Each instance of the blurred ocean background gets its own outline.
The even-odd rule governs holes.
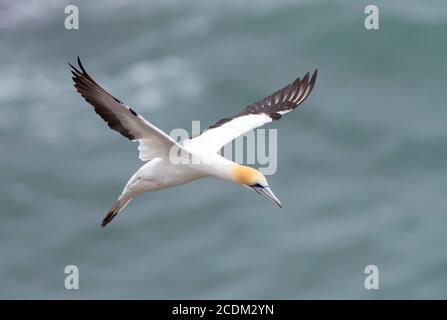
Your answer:
[[[275,299],[328,298],[384,299],[393,298],[447,298],[447,114],[445,85],[447,70],[447,3],[443,1],[372,1],[380,8],[380,31],[366,31],[364,9],[371,1],[238,0],[222,1],[199,0],[187,1],[4,1],[0,2],[0,235],[0,298],[193,298],[271,298]],[[273,190],[284,203],[283,209],[245,189],[213,179],[200,180],[184,186],[140,196],[103,231],[98,224],[135,170],[142,164],[137,157],[137,145],[110,130],[74,90],[67,62],[74,62],[79,54],[91,75],[108,90],[165,131],[175,128],[191,129],[191,120],[200,120],[203,127],[232,114],[307,72],[320,69],[314,93],[301,107],[268,128],[278,128],[278,171],[268,179]],[[64,289],[64,267],[73,264],[80,268],[80,290]],[[365,266],[375,264],[380,270],[380,290],[364,290]],[[76,4],[80,12],[80,30],[66,30],[64,9],[67,4]]]

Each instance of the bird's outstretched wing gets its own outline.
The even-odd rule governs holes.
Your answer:
[[[285,114],[293,110],[307,98],[313,89],[317,76],[317,70],[315,70],[312,76],[306,73],[303,79],[298,78],[295,81],[280,89],[271,95],[246,107],[243,111],[231,117],[222,119],[210,126],[208,130],[204,132],[200,135],[190,140],[188,143],[195,148],[204,148],[216,152],[229,142],[241,135],[257,127],[262,126],[267,123],[278,120]]]
[[[169,153],[170,148],[174,146],[181,147],[178,143],[167,134],[146,120],[129,107],[125,105],[119,100],[112,96],[99,85],[93,79],[85,70],[78,56],[78,60],[79,69],[70,64],[72,70],[74,85],[76,89],[89,104],[92,105],[95,111],[110,127],[129,139],[135,141],[139,141],[139,158],[144,161],[148,161],[156,157],[167,157]]]

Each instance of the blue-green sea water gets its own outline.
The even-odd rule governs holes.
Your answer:
[[[374,1],[380,10],[379,30],[364,29],[365,8],[371,1],[272,0],[248,1],[173,0],[163,1],[15,1],[0,1],[0,272],[0,298],[157,298],[255,298],[290,299],[313,298],[359,299],[396,298],[447,298],[447,108],[446,104],[447,6],[446,1]],[[268,177],[271,187],[284,204],[283,210],[248,190],[213,179],[205,179],[172,189],[142,195],[129,205],[105,230],[98,225],[132,173],[142,164],[137,155],[137,145],[110,130],[74,90],[67,62],[74,62],[78,54],[95,80],[162,129],[191,128],[191,120],[200,120],[203,127],[234,113],[316,67],[320,71],[314,91],[302,106],[267,128],[278,128],[278,173]],[[69,3],[79,6],[79,30],[64,29],[65,8]],[[79,269],[79,290],[65,290],[65,266],[76,265]],[[366,265],[379,267],[379,290],[365,290]]]

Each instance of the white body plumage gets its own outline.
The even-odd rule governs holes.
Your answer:
[[[107,92],[93,80],[83,67],[78,57],[79,70],[70,64],[76,89],[103,119],[107,122],[109,126],[131,140],[139,142],[139,158],[143,161],[148,161],[130,178],[119,197],[102,222],[102,226],[106,225],[134,198],[139,194],[177,186],[198,179],[211,176],[230,181],[249,188],[267,197],[281,207],[280,202],[270,189],[266,179],[258,170],[238,164],[222,157],[217,153],[223,146],[239,136],[255,128],[278,119],[283,115],[291,111],[308,97],[316,81],[317,71],[309,78],[309,72],[302,79],[298,79],[267,97],[246,107],[243,111],[233,117],[221,119],[208,130],[197,137],[186,140],[179,144],[168,135]]]

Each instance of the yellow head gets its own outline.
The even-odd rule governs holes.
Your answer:
[[[233,169],[233,181],[242,185],[253,189],[258,193],[263,195],[267,197],[277,204],[278,206],[282,207],[281,203],[277,197],[273,193],[270,189],[267,181],[265,177],[262,173],[255,169],[250,167],[240,165],[236,165]]]
[[[251,186],[256,184],[267,185],[267,181],[263,174],[261,173],[257,170],[253,168],[245,166],[239,165],[237,165],[233,170],[234,177],[234,181],[243,185]]]

